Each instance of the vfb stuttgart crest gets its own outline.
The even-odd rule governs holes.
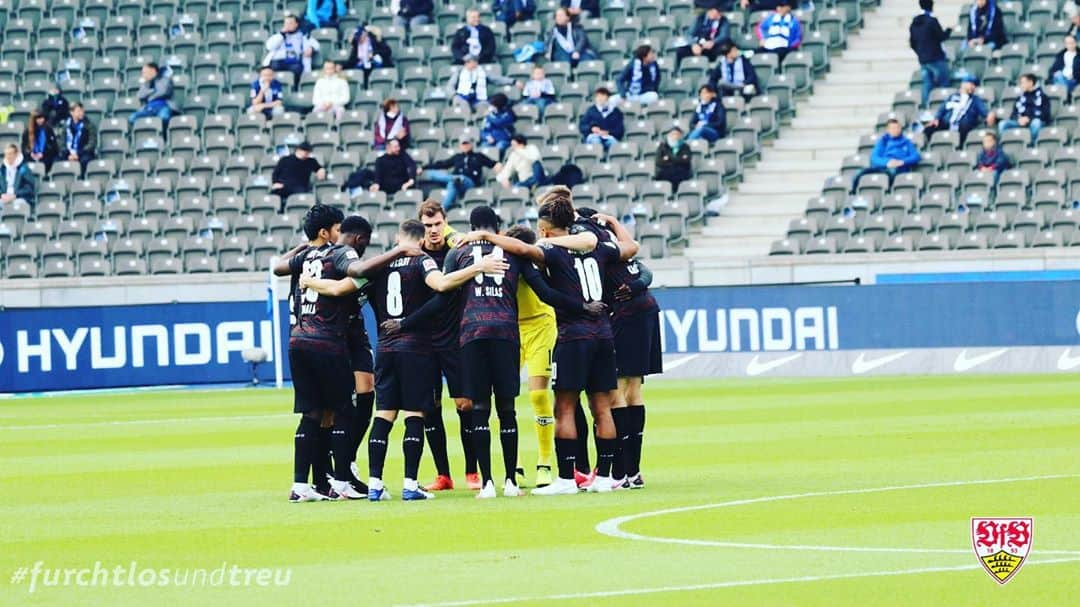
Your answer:
[[[990,518],[972,517],[971,522],[971,530],[974,551],[988,573],[1000,584],[1005,584],[1017,573],[1029,554],[1032,546],[1033,519],[1029,517],[999,518]]]

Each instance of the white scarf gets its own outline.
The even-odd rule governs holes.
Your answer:
[[[457,94],[464,96],[476,95],[477,99],[486,100],[486,79],[484,71],[479,67],[473,70],[462,69],[459,74],[456,90]]]
[[[603,118],[607,118],[614,110],[614,106],[609,103],[609,104],[601,106],[602,105],[594,105]]]
[[[1080,74],[1073,74],[1073,66],[1077,53],[1075,52],[1070,52],[1066,51],[1063,56],[1064,63],[1062,71],[1063,76],[1067,79],[1073,80],[1079,78]]]
[[[571,54],[576,52],[575,45],[573,41],[572,29],[572,25],[568,22],[566,26],[566,34],[564,35],[560,32],[559,27],[555,26],[553,33],[555,40],[564,51]]]
[[[369,33],[369,35],[357,43],[357,54],[360,65],[366,69],[372,67],[372,56],[373,46]]]
[[[397,137],[398,133],[402,131],[404,127],[403,120],[403,113],[399,112],[397,116],[393,117],[393,121],[388,130],[387,128],[388,116],[385,112],[381,113],[377,122],[377,127],[379,131],[385,133],[384,139],[388,141]]]
[[[958,130],[960,121],[967,112],[973,101],[972,95],[961,94],[957,97],[951,97],[946,103],[946,107],[951,109],[950,122],[950,130]]]
[[[3,162],[6,175],[6,183],[7,189],[5,193],[13,195],[15,194],[15,182],[19,166],[22,164],[23,158],[21,154],[16,157],[16,158],[13,164],[9,164],[5,161]]]
[[[721,61],[722,78],[724,82],[730,83],[734,85],[742,85],[745,80],[745,75],[742,57],[736,57],[735,61],[731,65],[725,60]]]

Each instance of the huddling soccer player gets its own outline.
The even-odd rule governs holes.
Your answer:
[[[607,492],[612,490],[611,470],[618,445],[617,434],[611,414],[612,393],[617,387],[614,345],[610,322],[607,316],[570,315],[557,310],[558,337],[553,355],[552,376],[555,394],[556,437],[555,444],[560,476],[551,485],[533,490],[536,495],[572,494],[579,492],[574,477],[577,431],[574,419],[575,403],[581,391],[588,393],[597,433],[597,476],[588,491]],[[591,240],[595,248],[588,252],[573,251],[549,242],[529,245],[517,239],[486,233],[482,237],[510,254],[521,256],[545,267],[550,285],[554,290],[584,303],[603,301],[604,270],[611,264],[637,254],[637,244],[632,241],[607,242],[597,247],[595,234],[580,234]],[[541,235],[546,238],[567,236],[575,218],[570,189],[557,185],[539,198],[538,225]]]
[[[614,400],[612,414],[620,440],[621,456],[615,459],[613,477],[616,488],[644,488],[640,467],[645,420],[645,410],[642,387],[646,375],[662,373],[662,355],[660,339],[659,307],[648,288],[652,281],[652,273],[643,263],[631,256],[606,268],[604,290],[605,300],[611,311],[611,321],[615,346],[618,388],[613,394]],[[596,213],[592,209],[578,208],[579,219],[577,226],[593,233],[603,242],[632,240],[632,235],[613,217]]]
[[[350,268],[347,274],[352,279],[323,279],[305,276],[301,280],[301,286],[326,296],[339,297],[356,292],[364,283],[355,279],[367,279],[371,284],[370,299],[379,327],[375,372],[376,412],[369,437],[369,501],[383,501],[391,497],[383,481],[383,471],[390,432],[399,412],[403,413],[405,429],[402,445],[405,463],[402,497],[405,501],[430,499],[435,496],[418,486],[417,477],[424,439],[424,413],[434,407],[435,363],[431,348],[431,337],[429,329],[386,331],[387,320],[398,321],[419,309],[435,292],[450,291],[482,273],[500,273],[508,269],[506,262],[489,255],[470,267],[450,274],[443,274],[434,260],[419,248],[425,228],[418,220],[407,220],[401,224],[395,249]]]

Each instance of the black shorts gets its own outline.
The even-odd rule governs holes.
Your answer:
[[[488,401],[494,392],[495,398],[516,398],[520,391],[520,343],[505,339],[479,339],[465,344],[461,350],[466,385],[465,396],[475,402]]]
[[[616,357],[617,376],[621,378],[628,377],[642,377],[652,374],[659,374],[663,372],[659,312],[654,310],[640,313],[629,317],[613,320],[612,324]]]
[[[435,373],[435,362],[433,354],[414,352],[379,352],[375,361],[375,379],[376,409],[380,411],[398,411],[423,412],[432,410],[434,406],[434,392],[432,380]]]
[[[617,386],[617,379],[614,344],[612,340],[576,340],[565,342],[557,342],[553,353],[552,372],[553,390],[558,391],[586,392],[590,394],[614,390]]]
[[[346,333],[346,340],[352,371],[356,372],[373,373],[374,369],[374,360],[369,338],[366,332],[362,326],[358,331],[351,329]]]
[[[434,376],[435,380],[434,387],[435,392],[441,394],[442,378],[446,377],[447,390],[451,398],[467,398],[464,376],[461,360],[461,349],[454,349],[437,351],[432,354],[435,360]]]
[[[352,406],[352,395],[355,384],[347,355],[289,348],[289,362],[294,391],[294,413],[307,413],[325,409],[340,411]]]

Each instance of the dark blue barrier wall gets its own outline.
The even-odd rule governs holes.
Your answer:
[[[655,291],[663,309],[662,322],[666,352],[712,352],[1016,346],[1080,344],[1080,281],[967,283],[837,287],[685,288]],[[0,312],[0,393],[148,385],[241,382],[250,379],[250,369],[241,360],[240,350],[254,345],[272,352],[270,323],[266,301],[235,303],[174,304],[56,309],[8,309]],[[259,376],[265,381],[273,377],[272,362],[261,366]],[[282,302],[282,321],[287,323],[288,314]],[[368,313],[369,334],[376,335]]]

